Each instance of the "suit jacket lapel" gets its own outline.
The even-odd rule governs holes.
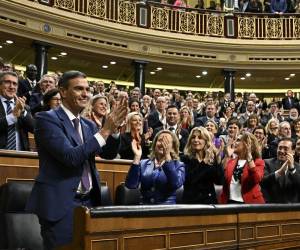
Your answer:
[[[89,127],[84,120],[85,119],[80,119],[81,126],[83,135],[83,141],[86,142],[87,140],[91,135],[90,129]]]
[[[55,113],[56,111],[57,115],[62,122],[63,127],[64,126],[66,133],[66,135],[69,139],[74,141],[76,145],[81,145],[81,143],[78,137],[77,135],[76,137],[76,132],[74,127],[72,123],[67,115],[61,107],[58,108],[58,109],[54,111]]]

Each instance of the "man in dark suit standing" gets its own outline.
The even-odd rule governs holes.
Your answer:
[[[291,138],[282,138],[279,142],[277,150],[277,157],[265,160],[264,177],[261,184],[262,189],[266,202],[271,203],[292,203],[299,202],[300,182],[300,168],[299,164],[294,161],[294,147],[293,142]]]
[[[216,108],[215,104],[207,104],[206,107],[205,112],[205,116],[203,116],[197,119],[195,123],[195,127],[199,127],[200,126],[204,127],[204,126],[208,120],[212,120],[217,124],[219,124],[219,120],[216,116],[217,111]]]
[[[178,124],[179,120],[179,113],[178,108],[174,105],[169,105],[166,111],[166,124],[163,126],[156,128],[153,133],[153,139],[157,133],[162,130],[165,129],[169,130],[177,135],[180,143],[180,147],[179,148],[182,153],[186,144],[189,134],[188,130],[186,129],[181,128]]]
[[[33,132],[34,125],[34,121],[29,111],[26,107],[25,103],[27,98],[23,97],[17,97],[16,95],[18,87],[18,78],[16,73],[7,71],[0,74],[0,97],[1,101],[0,106],[0,149],[17,150],[29,150],[28,136],[28,132]]]
[[[156,103],[156,109],[152,112],[150,114],[148,118],[148,126],[152,128],[153,130],[157,128],[165,125],[166,121],[166,98],[163,96],[161,96],[157,98]]]
[[[33,90],[36,87],[37,83],[37,78],[36,80],[37,74],[37,69],[36,65],[32,64],[30,64],[26,66],[26,79],[21,80],[19,81],[18,96],[22,97],[25,96],[27,100],[26,104],[27,103],[29,103],[29,100]]]
[[[298,101],[297,98],[295,98],[292,90],[288,90],[285,98],[282,99],[282,103],[283,109],[288,110],[292,108],[298,107],[297,106]]]
[[[64,73],[59,81],[60,93],[62,97],[62,105],[58,109],[45,112],[41,112],[37,114],[36,119],[35,138],[39,156],[40,168],[32,192],[27,205],[27,210],[37,214],[41,225],[41,234],[43,238],[45,249],[54,249],[55,247],[67,244],[72,241],[73,219],[73,211],[76,206],[97,206],[101,205],[101,197],[99,176],[95,164],[95,154],[99,155],[104,158],[113,159],[117,154],[119,146],[119,127],[125,119],[127,111],[127,102],[128,98],[125,94],[121,95],[120,99],[115,109],[108,115],[104,126],[99,131],[94,123],[80,116],[80,112],[85,108],[88,103],[90,95],[90,88],[84,73],[77,71],[69,71]]]

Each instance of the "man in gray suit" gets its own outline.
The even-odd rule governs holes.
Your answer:
[[[265,161],[264,177],[261,184],[263,193],[265,198],[266,202],[271,203],[290,203],[299,202],[300,194],[299,196],[300,188],[300,168],[299,164],[294,161],[294,149],[293,140],[290,138],[282,138],[279,142],[277,150],[277,157],[266,160]]]

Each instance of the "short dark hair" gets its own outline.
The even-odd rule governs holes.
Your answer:
[[[169,105],[166,110],[168,110],[172,108],[176,108],[179,112],[179,110],[177,106],[172,104],[173,105]]]
[[[229,119],[227,123],[227,128],[231,125],[236,124],[239,128],[240,130],[241,128],[241,124],[237,118],[235,117],[233,117]]]
[[[264,136],[266,136],[266,132],[265,127],[261,125],[257,125],[253,130],[252,133],[254,134],[256,130],[260,129],[263,130]]]
[[[6,72],[1,72],[0,75],[0,84],[2,84],[3,78],[7,75],[9,75],[17,78],[18,80],[18,76],[15,72],[11,71],[4,71]]]
[[[292,138],[286,137],[284,137],[278,140],[278,146],[280,142],[284,141],[288,141],[292,143],[292,149],[295,149],[295,142]]]
[[[61,88],[67,89],[69,84],[69,81],[76,78],[86,78],[86,75],[83,73],[79,71],[72,70],[70,71],[64,72],[60,79],[59,78],[58,86]]]

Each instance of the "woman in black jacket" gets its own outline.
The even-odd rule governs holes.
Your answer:
[[[205,127],[195,127],[191,132],[184,151],[184,155],[181,159],[185,164],[185,171],[186,175],[183,196],[183,203],[190,204],[217,204],[217,197],[214,185],[222,185],[224,180],[224,173],[221,161],[216,155],[217,150],[213,144],[212,137]]]

